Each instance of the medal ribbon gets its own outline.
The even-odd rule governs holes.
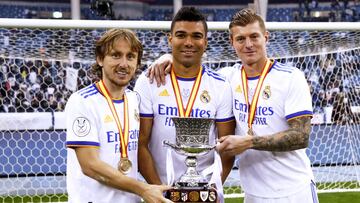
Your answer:
[[[252,130],[252,124],[254,120],[257,106],[258,100],[260,93],[261,88],[269,70],[272,65],[272,62],[269,60],[267,60],[264,68],[263,69],[256,86],[255,92],[253,96],[251,104],[249,103],[248,88],[248,82],[244,67],[243,65],[241,73],[242,82],[242,86],[244,94],[246,105],[247,103],[248,115],[248,126],[249,130]]]
[[[178,82],[176,78],[176,76],[172,67],[171,74],[171,80],[174,92],[176,98],[176,102],[178,107],[179,117],[189,117],[197,95],[201,81],[202,71],[203,69],[200,65],[200,69],[192,88],[189,100],[188,101],[186,108],[184,110],[184,107],[181,95],[179,88]]]
[[[115,121],[116,122],[120,137],[121,151],[121,158],[127,158],[128,156],[127,148],[128,144],[129,132],[129,125],[128,106],[128,101],[126,96],[124,93],[124,128],[123,130],[116,110],[114,104],[108,91],[105,86],[105,85],[101,79],[99,83],[99,87],[101,92],[102,92],[106,99],[111,111]]]

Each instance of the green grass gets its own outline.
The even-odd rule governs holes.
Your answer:
[[[360,186],[359,182],[355,181],[350,181],[352,182],[342,182],[326,183],[317,183],[317,190],[325,190],[330,188],[343,189],[349,189],[360,188]]]
[[[319,200],[320,203],[360,203],[360,192],[343,192],[341,193],[322,193],[318,194]],[[234,198],[230,199],[226,199],[225,202],[228,203],[243,203],[243,198]]]
[[[66,194],[56,194],[54,195],[33,196],[5,196],[7,197],[0,196],[0,202],[3,203],[20,203],[39,202],[66,202],[67,200],[68,199]]]
[[[342,192],[340,193],[320,193],[318,194],[319,200],[320,203],[360,203],[360,192]],[[352,181],[354,182],[347,182],[325,183],[318,183],[317,186],[317,190],[325,190],[330,188],[343,189],[349,188],[352,189],[356,188],[360,188],[360,184],[356,181]],[[238,187],[226,187],[225,190],[225,194],[237,193],[241,193],[241,189]],[[241,203],[243,202],[243,198],[230,198],[225,200],[226,203]]]
[[[342,193],[324,193],[318,194],[320,203],[360,203],[360,192],[346,192]]]

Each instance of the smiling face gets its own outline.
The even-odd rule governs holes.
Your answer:
[[[126,86],[132,78],[136,70],[141,64],[141,60],[143,52],[143,46],[133,31],[126,29],[110,29],[100,37],[100,39],[96,41],[95,48],[96,62],[91,67],[91,73],[95,80],[103,80],[112,97],[121,96],[124,88],[120,88]]]
[[[201,60],[202,56],[206,49],[207,45],[207,40],[205,28],[203,22],[199,21],[177,21],[174,25],[171,33],[169,37],[169,43],[172,49],[173,59],[174,66],[182,66],[186,68],[196,67],[197,69],[201,64]]]
[[[266,44],[269,37],[269,33],[260,26],[258,21],[242,26],[237,25],[230,28],[230,39],[231,43],[235,50],[237,55],[241,60],[244,65],[252,66],[253,64],[257,64],[263,62],[266,58]]]
[[[102,68],[102,79],[108,88],[112,89],[115,88],[121,88],[126,86],[133,77],[138,66],[138,52],[131,49],[129,42],[125,39],[119,38],[114,42],[112,47],[106,55],[102,59],[98,57],[97,62]]]

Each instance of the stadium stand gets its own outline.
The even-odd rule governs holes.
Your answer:
[[[311,21],[350,22],[356,22],[359,20],[360,10],[360,5],[354,2],[351,6],[347,3],[330,3],[330,1],[308,6],[304,3],[280,4],[269,5],[267,16],[267,21],[272,22],[283,22],[306,21]],[[36,6],[30,3],[24,3],[17,5],[16,3],[10,4],[0,2],[0,18],[53,18],[52,12],[56,11],[63,12],[63,19],[69,19],[71,9],[69,4],[62,3],[40,4]],[[160,7],[151,5],[144,11],[144,15],[140,18],[131,18],[124,16],[118,17],[122,20],[150,20],[154,21],[161,20],[171,20],[173,11],[171,6],[164,6]],[[201,10],[208,15],[208,20],[215,21],[229,21],[232,15],[238,10],[239,6],[230,6],[226,8],[209,9],[205,6],[201,6]],[[91,8],[90,3],[86,3],[81,6],[82,19],[96,20],[107,19],[104,17],[99,17]]]
[[[2,98],[2,105],[0,112],[40,112],[63,111],[68,97],[72,93],[65,86],[66,68],[69,66],[75,69],[79,70],[78,88],[80,89],[90,84],[91,79],[87,72],[91,64],[76,62],[72,64],[63,63],[59,61],[33,60],[26,61],[22,59],[14,58],[6,58],[0,57],[0,65],[2,69],[0,76],[0,94]],[[299,60],[304,60],[303,66],[297,67],[304,71],[311,87],[313,98],[313,105],[316,111],[321,111],[322,108],[333,104],[335,95],[340,91],[352,92],[353,97],[350,101],[352,106],[360,106],[360,97],[356,96],[356,87],[360,87],[360,56],[355,56],[348,61],[350,70],[344,75],[340,74],[336,64],[347,62],[336,60],[336,52],[333,57],[329,59],[315,59],[311,57],[300,58]],[[231,64],[212,63],[211,66],[218,68]],[[341,86],[339,82],[343,76],[345,80]],[[315,60],[315,64],[305,60]],[[306,65],[311,64],[312,68]]]

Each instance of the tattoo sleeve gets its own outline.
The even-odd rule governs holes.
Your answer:
[[[300,117],[289,120],[288,122],[290,129],[272,135],[266,136],[260,136],[254,137],[253,142],[253,149],[268,151],[275,151],[279,152],[297,150],[297,149],[306,148],[308,145],[309,136],[311,129],[310,116],[303,116],[305,117]]]

